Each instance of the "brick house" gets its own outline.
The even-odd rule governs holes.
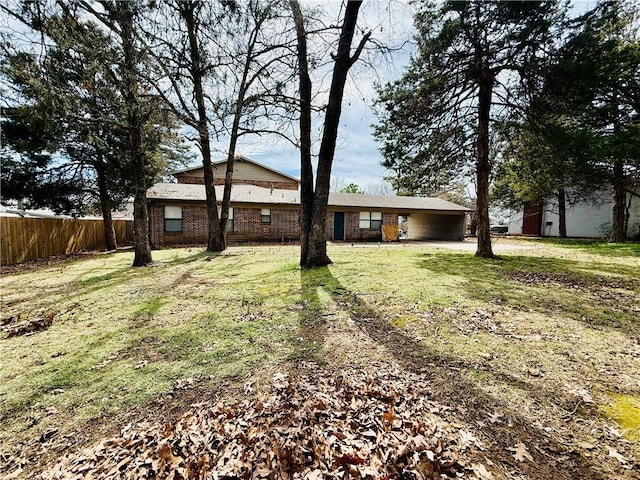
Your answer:
[[[327,226],[328,240],[345,241],[390,241],[398,239],[398,218],[403,215],[408,218],[409,239],[436,239],[457,240],[463,238],[466,208],[437,198],[402,197],[341,193],[331,193],[328,201]],[[299,181],[295,178],[267,167],[245,157],[238,157],[234,163],[234,184],[231,194],[230,221],[228,227],[228,239],[230,243],[246,241],[291,241],[300,239],[300,204]],[[207,223],[203,171],[202,167],[181,170],[173,173],[179,183],[158,183],[147,191],[150,216],[150,241],[153,248],[184,244],[204,244],[207,240]],[[214,163],[214,180],[217,199],[222,197],[226,161]]]

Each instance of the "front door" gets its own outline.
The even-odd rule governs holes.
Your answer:
[[[334,227],[333,240],[340,241],[344,241],[345,212],[334,212]]]

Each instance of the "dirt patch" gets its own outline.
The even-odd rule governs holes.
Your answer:
[[[3,318],[1,322],[0,332],[6,332],[6,339],[18,336],[29,335],[47,329],[51,326],[56,315],[56,312],[46,312],[45,314],[24,320],[22,319],[20,314]]]
[[[4,265],[0,266],[0,275],[12,275],[34,271],[44,268],[56,266],[76,260],[86,259],[90,257],[104,254],[104,252],[78,252],[80,253],[67,254],[52,256],[45,259],[30,261],[12,265]]]
[[[562,273],[532,272],[530,271],[514,271],[509,275],[511,280],[528,285],[555,286],[572,289],[577,289],[583,291],[596,287],[610,289],[629,289],[638,288],[639,284],[628,280],[616,279],[592,278],[578,277],[573,275]]]

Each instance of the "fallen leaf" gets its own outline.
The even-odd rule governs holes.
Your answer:
[[[612,457],[619,461],[622,465],[627,463],[627,459],[623,456],[615,449],[611,447],[608,447],[609,451],[608,456]]]
[[[526,459],[533,462],[533,458],[531,456],[528,452],[525,445],[521,441],[512,448],[507,448],[514,453],[514,457],[518,462],[522,462]]]
[[[477,477],[482,480],[493,480],[493,476],[491,472],[489,472],[483,464],[472,464],[472,468]]]

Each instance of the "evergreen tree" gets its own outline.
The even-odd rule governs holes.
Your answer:
[[[638,96],[640,89],[640,49],[636,32],[631,27],[637,14],[632,5],[616,1],[598,3],[592,10],[568,23],[569,33],[550,64],[543,78],[542,86],[527,107],[525,120],[506,132],[509,145],[507,152],[508,161],[500,169],[494,195],[515,204],[530,201],[537,202],[556,196],[559,209],[560,236],[566,236],[565,205],[599,199],[602,192],[612,187],[614,196],[614,207],[611,239],[618,242],[625,238],[626,196],[634,193],[639,181],[640,119]]]
[[[535,71],[540,50],[547,44],[563,11],[556,2],[515,2],[449,1],[442,4],[427,4],[421,7],[415,17],[418,45],[418,51],[402,78],[387,85],[379,91],[378,112],[380,123],[375,129],[374,135],[381,141],[385,167],[393,169],[399,185],[413,189],[421,185],[436,191],[450,181],[474,175],[477,194],[478,244],[476,256],[492,257],[488,208],[490,175],[496,160],[496,146],[492,141],[495,135],[493,121],[505,114],[514,103],[517,81],[524,82]]]
[[[187,155],[175,131],[175,121],[162,106],[158,98],[146,93],[141,86],[135,87],[139,106],[145,115],[139,126],[140,148],[143,152],[144,166],[132,163],[131,143],[130,108],[121,87],[125,78],[120,67],[122,45],[117,45],[109,34],[90,21],[83,20],[72,4],[49,10],[33,4],[25,4],[23,8],[2,8],[43,37],[42,50],[38,52],[5,50],[2,73],[13,90],[15,107],[8,109],[3,131],[6,147],[3,152],[3,196],[10,198],[28,198],[33,205],[50,207],[57,211],[81,215],[94,211],[96,197],[105,222],[107,249],[116,248],[111,221],[111,211],[136,194],[136,181],[146,190],[170,164],[184,163]],[[143,240],[137,235],[145,258],[150,258]]]

